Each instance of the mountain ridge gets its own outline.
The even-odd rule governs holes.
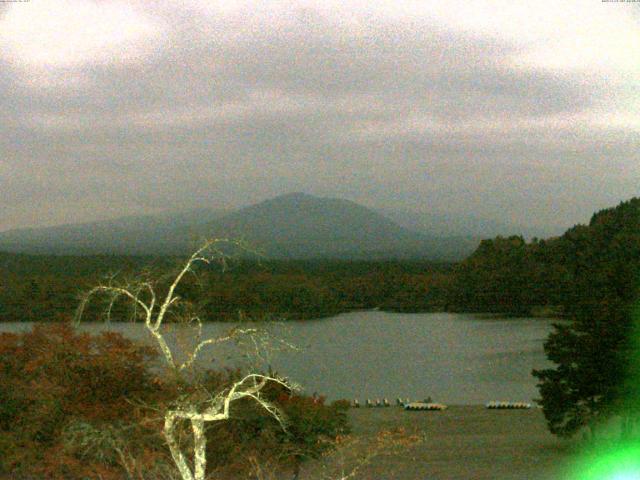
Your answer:
[[[479,239],[464,236],[443,238],[413,231],[398,224],[381,213],[350,200],[328,197],[319,197],[300,192],[293,192],[262,201],[234,211],[221,212],[210,209],[191,210],[192,214],[184,213],[157,215],[130,216],[104,221],[39,228],[30,228],[0,232],[0,250],[28,253],[63,254],[186,254],[202,237],[241,237],[254,244],[268,255],[277,258],[428,258],[436,260],[459,260],[476,248]]]

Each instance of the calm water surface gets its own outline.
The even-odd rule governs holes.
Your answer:
[[[299,351],[275,352],[269,362],[275,370],[302,385],[307,393],[317,392],[331,398],[359,398],[361,403],[366,399],[408,397],[414,400],[431,396],[433,400],[451,404],[478,404],[493,400],[531,401],[538,396],[531,370],[548,366],[543,351],[543,341],[551,330],[551,320],[535,318],[503,319],[467,314],[432,313],[422,314],[402,314],[373,311],[347,313],[320,320],[292,322],[273,327],[275,333],[299,347]],[[121,323],[103,324],[83,324],[83,329],[94,332],[107,329],[121,332],[131,338],[148,340],[149,336],[142,324]],[[241,363],[238,351],[231,346],[222,350],[218,349],[201,358],[204,366]],[[203,336],[219,335],[231,328],[232,324],[204,324]],[[0,331],[17,331],[32,328],[30,323],[0,323]]]

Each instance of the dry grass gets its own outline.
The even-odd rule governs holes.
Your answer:
[[[571,456],[572,444],[560,440],[548,433],[542,413],[539,409],[523,410],[488,410],[480,406],[454,406],[443,412],[409,412],[397,407],[351,409],[350,415],[354,436],[363,439],[374,437],[379,431],[403,428],[409,433],[417,432],[424,435],[424,442],[406,449],[400,456],[377,456],[360,473],[357,478],[412,480],[484,480],[545,480],[562,479],[563,464]],[[320,469],[308,464],[303,479],[319,478]]]

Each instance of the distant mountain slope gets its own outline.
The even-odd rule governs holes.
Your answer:
[[[187,253],[200,237],[242,237],[270,256],[280,258],[424,258],[438,260],[459,260],[472,252],[480,240],[464,237],[443,238],[421,234],[400,226],[380,213],[347,200],[317,197],[300,193],[294,193],[277,197],[224,215],[212,210],[201,210],[172,215],[129,217],[111,221],[33,229],[23,229],[0,233],[0,250],[29,253],[78,254],[114,253],[119,254],[164,254]]]
[[[208,230],[218,235],[241,236],[261,247],[271,256],[293,258],[331,257],[336,258],[409,258],[458,259],[471,252],[477,244],[473,239],[429,237],[402,227],[375,211],[348,200],[317,197],[301,193],[294,193],[280,196],[240,210],[213,222]]]
[[[423,213],[409,210],[393,209],[381,209],[380,212],[401,226],[417,232],[432,236],[445,237],[453,237],[458,236],[467,237],[490,238],[500,236],[521,235],[529,240],[534,237],[545,238],[560,235],[566,230],[559,227],[530,227],[491,220],[470,215]]]
[[[124,217],[106,221],[64,225],[42,228],[17,229],[0,233],[0,250],[14,252],[44,254],[134,254],[139,255],[159,253],[181,253],[200,235],[198,226],[209,223],[225,213],[207,208],[171,214]]]

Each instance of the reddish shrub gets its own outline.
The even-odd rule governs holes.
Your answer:
[[[159,392],[152,384],[152,377],[146,365],[156,355],[153,349],[135,344],[118,334],[109,332],[94,336],[84,333],[77,333],[68,323],[34,327],[32,331],[21,334],[0,334],[0,438],[0,472],[46,473],[47,478],[83,477],[85,470],[101,471],[103,478],[111,478],[105,469],[112,471],[114,479],[121,477],[122,467],[118,458],[112,465],[88,461],[80,462],[73,449],[64,445],[64,431],[76,421],[99,427],[119,421],[136,425],[134,436],[146,436],[161,430],[144,431],[139,422],[149,413],[129,402],[155,403]]]
[[[182,394],[196,395],[223,389],[240,376],[239,371],[208,371],[198,384],[165,374],[162,379],[149,368],[156,355],[155,349],[139,345],[115,333],[104,333],[94,336],[76,331],[66,323],[35,327],[32,331],[20,334],[0,334],[0,476],[11,473],[11,478],[84,479],[161,478],[173,468],[162,434],[164,408]],[[314,458],[327,449],[338,436],[346,431],[345,406],[341,404],[325,405],[324,398],[294,395],[280,384],[271,384],[262,391],[284,414],[287,420],[286,430],[252,400],[233,402],[231,420],[210,425],[207,431],[209,470],[221,478],[244,478],[255,465],[267,465],[290,469],[306,459]],[[192,437],[189,426],[185,423],[177,430],[187,453]]]

